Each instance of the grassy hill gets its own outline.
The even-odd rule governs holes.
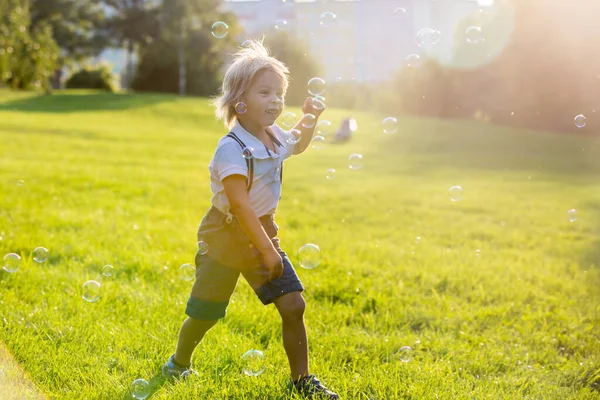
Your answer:
[[[476,122],[399,118],[400,128],[395,135],[384,135],[380,125],[384,116],[329,108],[323,116],[337,127],[344,116],[355,116],[359,129],[351,143],[310,150],[286,162],[283,196],[277,216],[283,248],[289,253],[306,288],[311,370],[346,399],[597,399],[600,395],[600,135],[572,136],[512,129]],[[46,98],[0,90],[0,256],[13,251],[24,257],[21,269],[12,275],[0,269],[0,339],[41,392],[54,399],[130,399],[130,384],[140,377],[152,382],[153,399],[283,399],[289,370],[281,342],[281,323],[273,306],[264,307],[241,278],[225,318],[209,332],[193,357],[199,378],[173,385],[160,378],[160,367],[173,352],[192,283],[180,279],[178,267],[194,260],[197,226],[211,202],[207,166],[219,138],[227,132],[215,120],[208,100],[159,95],[115,95],[90,92],[63,92]],[[248,349],[264,350],[267,369],[259,378],[243,375],[241,356]],[[323,263],[312,271],[298,267],[296,250],[306,242],[320,245]],[[81,299],[81,284],[92,279],[101,282],[101,300],[90,304]],[[39,245],[50,249],[49,259],[40,265],[32,260],[31,251]],[[348,169],[348,155],[362,153],[365,167],[358,171]],[[451,202],[447,190],[457,184],[464,188],[463,200]],[[398,351],[403,346],[412,346],[414,359],[402,363]],[[100,273],[105,263],[115,266],[114,276],[106,277]],[[570,223],[567,212],[576,208],[578,220]],[[337,170],[335,179],[325,179],[329,167]]]

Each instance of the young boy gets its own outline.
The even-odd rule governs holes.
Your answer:
[[[230,133],[220,140],[209,166],[213,205],[204,217],[198,230],[199,250],[196,256],[196,280],[186,307],[187,318],[181,328],[176,352],[163,367],[163,376],[178,377],[190,369],[192,353],[207,331],[225,316],[228,303],[241,272],[264,305],[274,303],[281,316],[283,343],[290,364],[292,388],[307,396],[317,395],[327,399],[339,399],[338,395],[325,387],[315,376],[309,373],[307,337],[304,321],[305,301],[301,293],[304,289],[286,253],[282,250],[276,237],[278,228],[274,221],[274,215],[281,193],[282,162],[292,155],[301,153],[310,145],[316,120],[323,110],[313,107],[312,98],[307,98],[303,108],[304,117],[296,126],[301,135],[286,133],[274,123],[284,108],[284,96],[288,86],[288,69],[284,64],[271,56],[261,42],[252,42],[236,54],[224,77],[221,96],[215,99],[217,117],[223,119]]]

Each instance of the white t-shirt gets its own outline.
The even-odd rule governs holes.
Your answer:
[[[254,166],[254,172],[253,183],[249,195],[250,204],[258,217],[275,212],[281,193],[280,173],[283,161],[291,156],[295,146],[286,142],[287,134],[278,125],[272,125],[271,129],[282,146],[278,146],[275,142],[276,153],[270,150],[257,138],[242,127],[238,122],[231,130],[246,146],[253,149],[252,153]],[[209,165],[211,188],[213,194],[212,205],[225,214],[229,215],[230,205],[222,181],[227,177],[234,174],[238,174],[248,177],[248,167],[242,153],[242,147],[233,138],[223,137],[219,142],[212,160]]]

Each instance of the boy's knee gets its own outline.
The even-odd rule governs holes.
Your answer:
[[[190,297],[187,302],[185,313],[192,319],[206,321],[213,321],[216,323],[217,320],[226,316],[226,309],[228,305],[228,301],[222,302],[217,302],[204,300],[194,297]]]

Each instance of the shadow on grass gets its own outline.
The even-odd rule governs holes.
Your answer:
[[[0,104],[0,111],[13,111],[43,113],[66,113],[95,111],[124,110],[143,107],[170,101],[175,97],[171,96],[158,94],[121,94],[101,92],[85,91],[63,91],[53,95],[40,95],[9,100]]]

